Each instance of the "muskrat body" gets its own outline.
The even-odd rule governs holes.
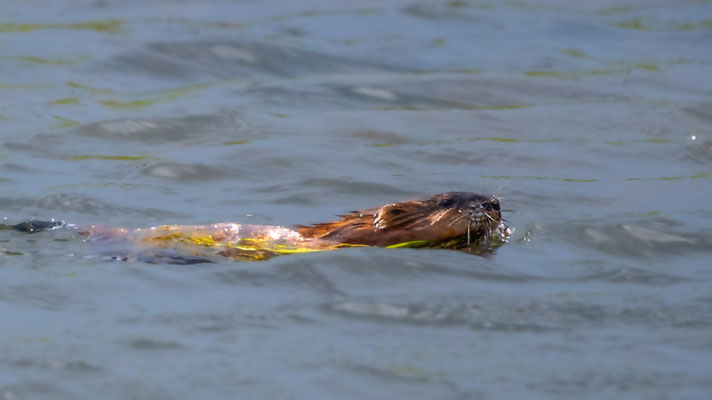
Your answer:
[[[492,247],[491,238],[505,239],[509,229],[504,227],[498,198],[466,192],[447,192],[423,199],[387,204],[378,208],[353,211],[332,222],[297,226],[293,229],[278,226],[250,225],[229,223],[195,226],[170,225],[144,229],[109,228],[93,226],[77,230],[87,242],[115,249],[118,243],[129,253],[142,254],[141,258],[153,261],[187,263],[208,262],[216,255],[243,260],[264,260],[280,254],[320,251],[353,246],[406,247],[433,247],[455,249],[486,249]],[[28,233],[62,227],[61,222],[28,221],[10,227]],[[132,257],[119,256],[111,259],[127,259]]]

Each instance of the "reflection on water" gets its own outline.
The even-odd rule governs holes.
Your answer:
[[[707,2],[678,1],[571,4],[567,2],[398,1],[331,4],[312,2],[175,2],[59,1],[48,4],[11,0],[0,3],[0,181],[0,224],[57,218],[81,225],[138,227],[223,222],[288,226],[329,220],[346,211],[453,190],[495,194],[502,200],[504,217],[516,229],[511,241],[488,257],[441,250],[357,248],[276,258],[262,263],[223,262],[188,266],[123,262],[87,246],[69,230],[28,234],[0,229],[0,309],[5,319],[0,366],[0,395],[7,399],[90,397],[100,391],[108,398],[245,397],[430,398],[708,398],[712,393],[712,335],[710,169],[712,154],[711,52],[704,45],[712,40],[712,12]]]

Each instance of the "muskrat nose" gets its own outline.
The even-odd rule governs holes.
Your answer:
[[[493,210],[500,211],[500,202],[498,198],[494,197],[492,197],[484,204],[485,208],[489,210]]]

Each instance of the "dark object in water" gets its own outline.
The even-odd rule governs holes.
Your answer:
[[[33,220],[24,222],[14,225],[13,224],[11,228],[22,232],[33,233],[39,232],[47,230],[57,229],[66,225],[63,221],[39,221]]]

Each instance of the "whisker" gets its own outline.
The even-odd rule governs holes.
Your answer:
[[[465,214],[463,214],[463,215],[459,217],[452,221],[446,226],[449,227],[453,225],[453,224],[459,221],[464,218],[469,217]]]
[[[467,233],[467,244],[469,248],[471,244],[471,224],[468,224]]]
[[[484,231],[484,235],[482,243],[482,245],[487,246],[489,245],[491,230],[488,229]]]

